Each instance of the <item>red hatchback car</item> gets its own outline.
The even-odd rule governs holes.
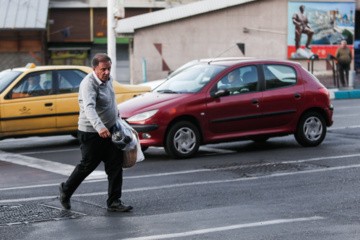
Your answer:
[[[142,147],[145,149],[150,146],[163,146],[168,154],[174,158],[188,158],[194,155],[198,150],[200,145],[214,143],[243,140],[264,141],[272,137],[294,134],[297,142],[303,146],[317,146],[324,140],[327,128],[332,125],[333,106],[331,104],[328,90],[311,74],[297,63],[285,61],[244,59],[242,60],[216,60],[198,64],[166,81],[152,91],[121,103],[118,106],[122,117],[130,123],[138,132]]]

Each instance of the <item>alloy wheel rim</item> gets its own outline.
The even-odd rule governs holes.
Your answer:
[[[322,123],[319,118],[315,117],[309,117],[305,122],[303,128],[304,136],[310,141],[316,141],[320,139],[322,135],[323,131],[323,127]]]
[[[174,146],[177,151],[183,154],[186,154],[192,151],[194,148],[196,144],[196,136],[193,130],[187,127],[183,127],[176,131],[175,135],[174,136]]]

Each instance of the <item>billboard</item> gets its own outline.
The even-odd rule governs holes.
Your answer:
[[[319,58],[326,58],[328,53],[335,56],[337,48],[340,46],[342,40],[346,40],[349,48],[353,50],[355,15],[355,2],[313,2],[295,1],[293,2],[288,2],[288,11],[287,54],[288,58],[297,59],[307,59],[315,54],[319,56]]]

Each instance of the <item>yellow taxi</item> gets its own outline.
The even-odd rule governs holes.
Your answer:
[[[78,92],[80,83],[85,76],[92,71],[92,68],[84,66],[37,66],[29,63],[26,67],[9,69],[0,72],[0,139],[12,137],[37,136],[46,135],[69,134],[75,135],[77,131],[77,126],[79,110],[78,101]],[[144,86],[125,85],[114,81],[113,84],[118,103],[136,96],[142,93],[150,91],[150,87]]]

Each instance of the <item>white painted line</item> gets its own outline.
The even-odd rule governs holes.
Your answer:
[[[337,127],[331,127],[327,129],[329,130],[331,130],[329,131],[334,130],[349,129],[360,128],[360,125],[354,125],[356,126],[351,126]]]
[[[74,170],[75,166],[50,161],[23,155],[11,153],[0,151],[0,160],[3,161],[24,166],[38,169],[62,175],[69,176],[72,172]],[[106,174],[102,171],[94,171],[89,175],[87,179],[93,179],[106,178]]]
[[[340,115],[332,116],[337,118],[340,117],[348,117],[359,116],[360,114],[358,113],[356,114],[352,114]]]
[[[29,154],[27,155],[36,154],[52,153],[58,152],[62,152],[75,151],[80,151],[79,148],[74,148],[72,149],[53,150],[44,151],[28,152],[23,152],[20,154]]]
[[[167,185],[150,187],[146,187],[131,189],[123,190],[122,193],[131,192],[148,191],[152,190],[156,190],[173,188],[193,186],[199,185],[214,184],[219,184],[235,182],[259,180],[259,179],[279,177],[294,175],[323,172],[329,171],[349,169],[350,168],[360,168],[360,164],[355,165],[343,166],[319,169],[304,171],[284,173],[279,173],[270,175],[255,177],[241,178],[221,180],[205,181],[199,182],[195,182],[176,184],[171,184]],[[3,203],[21,202],[28,201],[33,201],[58,198],[58,196],[39,196],[41,197],[24,198],[14,199],[0,200],[0,204]],[[92,196],[107,195],[107,192],[103,191],[104,192],[98,192],[79,194],[75,194],[72,196],[85,197]]]
[[[328,156],[322,157],[314,158],[299,160],[287,161],[281,162],[279,163],[288,164],[295,163],[308,162],[319,161],[333,159],[339,159],[355,157],[359,157],[360,155],[360,154],[349,154],[347,155],[332,156]]]
[[[201,145],[200,150],[212,152],[221,153],[233,153],[237,151],[233,150],[229,150],[223,149],[211,148],[202,146]]]
[[[125,179],[137,179],[155,177],[159,177],[175,175],[186,174],[190,174],[194,173],[205,172],[225,170],[229,170],[238,168],[240,166],[234,166],[225,168],[202,169],[188,170],[182,171],[152,174],[144,175],[132,176],[122,177]],[[335,159],[341,159],[355,157],[359,157],[360,155],[360,154],[352,154],[348,155],[330,156],[329,156],[314,158],[298,160],[278,162],[279,163],[288,164],[306,162],[320,161],[324,160]],[[55,184],[45,184],[26,186],[15,187],[5,188],[0,188],[0,191],[14,190],[35,188],[46,187],[58,186],[59,184],[57,183]],[[90,183],[94,182],[107,181],[107,179],[105,178],[98,178],[88,179],[88,178],[83,182],[86,183]],[[1,156],[0,154],[0,158],[1,160]],[[243,165],[241,166],[245,166],[247,165]]]
[[[140,237],[132,238],[126,238],[122,240],[152,240],[167,239],[171,239],[181,237],[190,237],[190,236],[206,234],[217,232],[235,230],[239,229],[257,227],[273,225],[278,224],[284,224],[298,222],[310,221],[321,220],[325,218],[318,216],[314,216],[312,217],[304,218],[282,219],[278,219],[266,221],[250,223],[244,224],[232,225],[221,227],[202,229],[191,231],[176,233],[156,235]]]

